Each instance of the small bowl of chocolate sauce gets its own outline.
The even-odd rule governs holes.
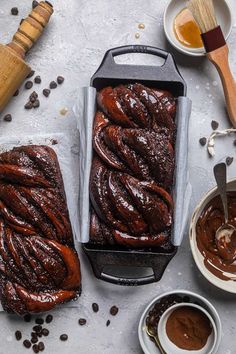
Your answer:
[[[187,0],[171,0],[166,8],[164,15],[164,30],[168,41],[179,51],[185,54],[192,56],[201,56],[205,55],[205,49],[202,42],[199,28],[192,15],[190,11],[186,8],[186,4]],[[216,13],[217,20],[222,29],[226,40],[227,40],[231,32],[232,28],[232,15],[231,10],[229,6],[225,0],[214,0],[214,4]]]
[[[207,280],[216,286],[228,292],[236,294],[236,232],[229,238],[225,237],[220,239],[220,242],[217,241],[216,232],[220,226],[224,225],[224,215],[222,203],[216,187],[215,187],[205,195],[197,206],[192,216],[189,233],[191,250],[197,267]],[[229,223],[236,227],[236,179],[227,182],[227,192],[229,216]]]
[[[161,344],[166,353],[177,354],[184,354],[190,352],[194,354],[214,354],[217,341],[217,331],[215,323],[213,319],[207,311],[199,305],[191,303],[180,303],[168,308],[161,317],[158,326],[158,333]]]

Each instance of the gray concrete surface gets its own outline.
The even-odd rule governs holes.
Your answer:
[[[4,113],[11,113],[13,117],[11,124],[0,120],[0,132],[2,136],[20,135],[24,134],[29,135],[40,132],[65,132],[70,134],[72,148],[77,149],[78,139],[75,123],[71,109],[76,98],[78,87],[89,84],[89,79],[100,63],[105,51],[111,47],[122,45],[139,43],[152,45],[168,49],[174,53],[180,69],[188,85],[188,95],[193,101],[193,109],[190,125],[190,142],[189,155],[190,175],[193,188],[193,194],[190,213],[199,199],[213,184],[212,165],[229,155],[235,157],[235,148],[232,143],[233,137],[217,142],[215,159],[209,159],[205,149],[200,147],[198,141],[201,136],[208,136],[211,131],[210,123],[212,119],[218,120],[222,129],[229,126],[225,112],[221,89],[215,70],[204,58],[196,59],[183,56],[175,52],[167,43],[163,34],[162,16],[164,8],[168,1],[110,0],[54,0],[55,13],[45,34],[28,56],[28,61],[42,78],[43,84],[34,87],[39,92],[61,73],[66,79],[63,85],[51,93],[47,100],[40,93],[41,105],[38,110],[26,111],[23,107],[30,92],[22,89],[20,95],[12,100]],[[193,290],[207,297],[217,308],[221,317],[223,326],[223,336],[219,354],[236,354],[235,333],[236,297],[219,290],[203,279],[194,264],[190,251],[187,234],[185,240],[177,255],[170,264],[162,279],[159,283],[136,288],[125,288],[107,284],[95,279],[86,258],[82,255],[83,292],[77,309],[61,309],[54,312],[54,321],[49,327],[51,335],[45,339],[46,353],[121,354],[141,353],[137,335],[137,327],[140,315],[148,302],[159,293],[173,289],[181,288]],[[31,0],[0,0],[0,41],[5,43],[9,41],[21,18],[26,16],[31,7]],[[21,329],[25,338],[29,336],[31,325],[4,313],[0,313],[1,330],[0,335],[0,354],[10,354],[30,352],[14,339],[15,329]],[[234,17],[235,25],[229,40],[231,65],[236,75],[236,18]],[[109,317],[109,307],[114,304],[118,305],[120,310],[116,317],[111,319],[111,325],[107,328],[105,324]],[[91,305],[95,300],[101,306],[98,314],[92,313]],[[58,338],[61,333],[68,333],[70,339],[66,342],[60,342]],[[10,16],[10,9],[14,6],[19,6],[19,16]],[[80,327],[77,320],[81,317],[87,318],[88,326]],[[228,170],[231,177],[236,175],[235,161]],[[66,116],[60,115],[59,110],[66,106],[70,109]],[[234,15],[236,11],[235,0],[230,0]],[[145,24],[145,30],[137,30],[140,22]],[[140,39],[135,38],[135,32],[140,32]]]

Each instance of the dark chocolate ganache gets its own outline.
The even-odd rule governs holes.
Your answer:
[[[220,196],[216,196],[206,205],[199,218],[196,227],[196,234],[197,246],[204,258],[204,263],[207,269],[220,279],[227,280],[236,280],[236,231],[229,238],[227,234],[217,240],[216,237],[216,231],[225,223],[224,216],[223,207]],[[236,227],[236,192],[232,191],[228,193],[228,202],[229,218],[228,223]]]

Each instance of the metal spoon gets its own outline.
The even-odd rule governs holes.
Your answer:
[[[157,346],[160,351],[161,354],[167,354],[163,348],[161,344],[159,339],[158,334],[154,333],[154,332],[151,326],[146,326],[146,331],[149,336],[154,339]]]
[[[236,229],[234,226],[228,223],[228,208],[227,193],[226,189],[227,179],[226,164],[224,163],[219,163],[221,164],[217,164],[214,168],[214,174],[218,189],[222,202],[224,211],[225,223],[217,229],[216,234],[216,241],[221,244],[219,244],[222,249],[222,245],[226,245],[230,243],[231,241],[231,237]]]

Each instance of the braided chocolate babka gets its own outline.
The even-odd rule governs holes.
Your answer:
[[[76,298],[79,294],[81,285],[80,265],[78,257],[74,247],[72,231],[67,208],[63,182],[56,154],[52,149],[46,146],[37,146],[29,145],[15,148],[11,151],[0,154],[0,297],[4,310],[22,315],[28,313],[37,313],[50,310],[56,305]]]
[[[97,93],[97,101],[99,109],[96,114],[94,122],[93,143],[94,154],[91,171],[90,182],[91,215],[90,242],[98,244],[120,245],[127,247],[153,247],[170,245],[169,240],[172,226],[173,204],[171,194],[175,164],[175,155],[174,148],[176,128],[175,122],[176,104],[174,97],[169,92],[146,87],[139,83],[127,85],[121,85],[114,88],[106,87]]]

